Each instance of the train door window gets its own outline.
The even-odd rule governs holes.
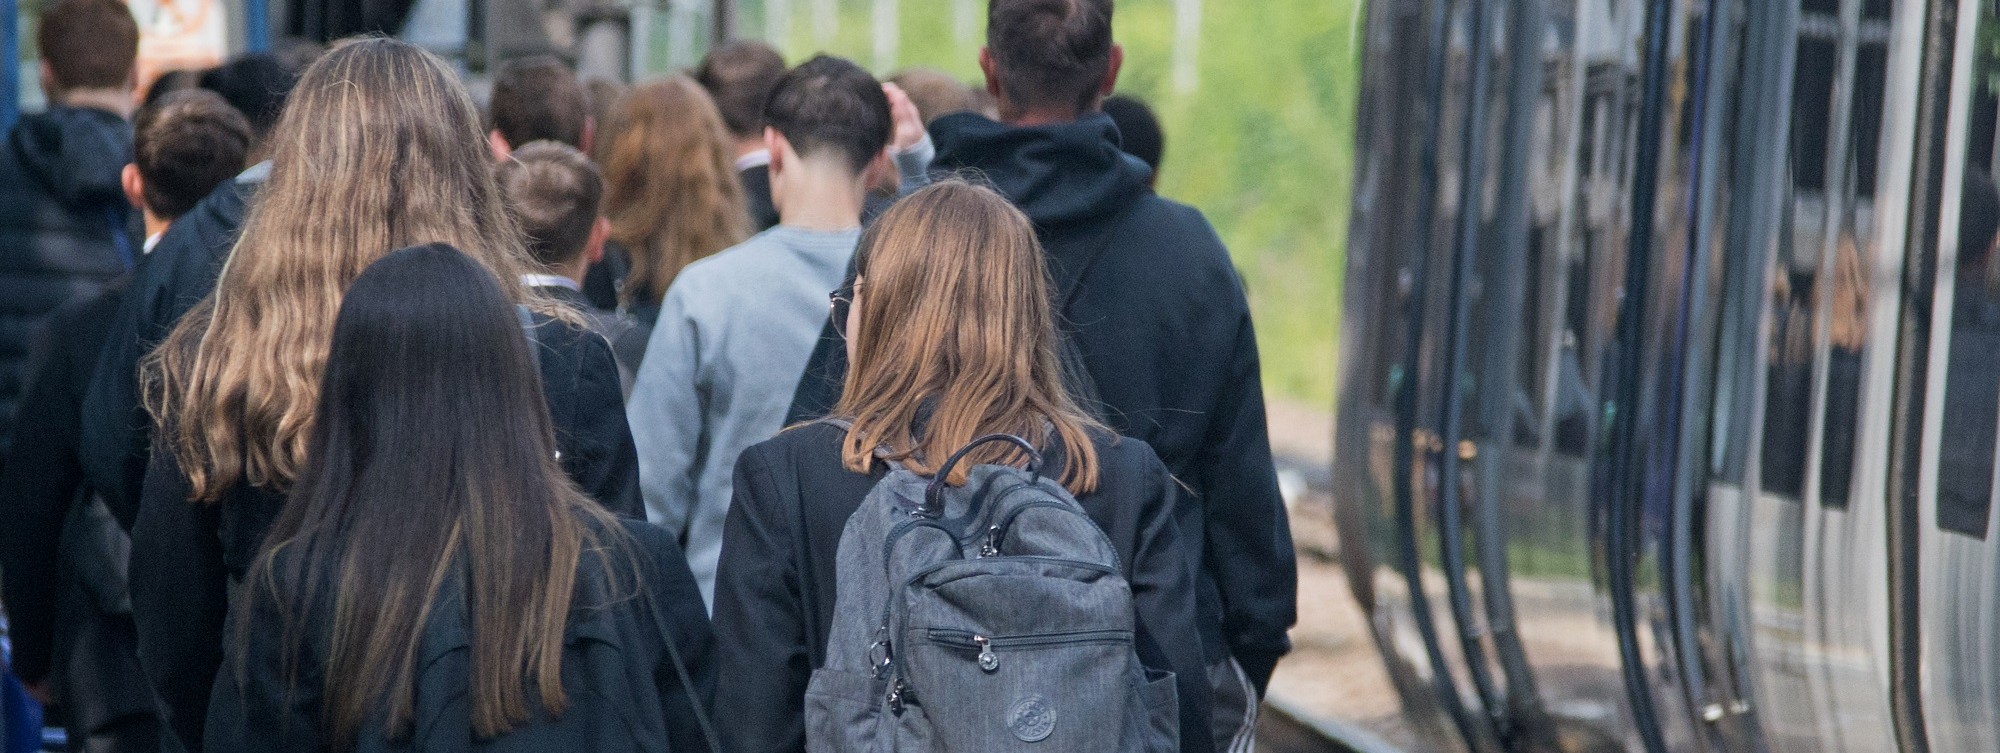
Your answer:
[[[1763,438],[1759,460],[1763,490],[1795,501],[1802,497],[1806,472],[1813,385],[1813,352],[1825,222],[1829,210],[1826,167],[1831,125],[1838,56],[1839,26],[1833,14],[1812,10],[1819,3],[1807,2],[1800,18],[1795,66],[1787,198],[1780,223],[1775,265],[1770,279]]]
[[[1995,60],[1993,44],[1985,40],[1996,31],[1990,20],[1983,19],[1968,111],[1965,163],[1959,202],[1956,253],[1942,414],[1937,457],[1937,525],[1944,530],[1980,538],[1986,535],[1993,500],[1996,430],[2000,430],[2000,260],[1995,259],[1996,239],[2000,237],[2000,191],[1995,191],[1995,113],[2000,110],[1996,89],[2000,87],[2000,61]],[[1981,3],[1985,16],[1992,15],[1992,3]]]
[[[1866,354],[1871,293],[1869,271],[1874,265],[1874,192],[1878,169],[1890,32],[1887,4],[1863,5],[1857,27],[1842,29],[1843,43],[1855,45],[1843,159],[1833,163],[1840,172],[1828,226],[1832,244],[1822,264],[1821,277],[1827,281],[1824,299],[1820,304],[1824,317],[1824,405],[1821,415],[1818,498],[1822,505],[1843,510],[1848,505],[1854,476],[1863,366]]]

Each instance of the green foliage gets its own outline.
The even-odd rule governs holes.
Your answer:
[[[1171,73],[1175,44],[1175,0],[1117,0],[1116,36],[1127,52],[1120,90],[1151,102],[1163,120],[1168,144],[1159,192],[1202,209],[1226,241],[1248,287],[1259,334],[1266,387],[1277,395],[1330,407],[1333,399],[1337,327],[1353,158],[1354,111],[1358,84],[1358,0],[1203,0],[1197,86],[1192,91],[1176,92]],[[958,25],[956,0],[899,0],[899,48],[890,69],[928,65],[977,83],[977,55],[983,32],[985,0],[969,4],[975,15],[968,28]],[[836,30],[815,30],[811,0],[791,0],[790,32],[780,46],[796,61],[820,48],[816,40],[828,37],[827,51],[873,64],[873,0],[838,0]],[[760,35],[765,28],[764,0],[742,0],[741,31]]]

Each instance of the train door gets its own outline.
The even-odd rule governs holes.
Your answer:
[[[1899,612],[1898,650],[1915,671],[1897,679],[1912,686],[1906,736],[1937,750],[1990,749],[1995,724],[2000,722],[2000,670],[1993,658],[2000,649],[2000,539],[1994,532],[1995,438],[2000,431],[2000,261],[1994,257],[2000,230],[2000,193],[1994,189],[1995,168],[2000,162],[2000,15],[1993,0],[1957,2],[1951,78],[1939,194],[1932,301],[1923,404],[1920,476],[1910,510],[1914,530],[1896,540],[1898,560],[1913,571],[1902,585],[1916,587],[1906,611]]]

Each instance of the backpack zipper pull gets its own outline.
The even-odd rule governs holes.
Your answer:
[[[990,673],[996,671],[999,665],[999,659],[992,649],[990,639],[982,635],[973,635],[972,640],[979,648],[978,662],[983,671]]]
[[[998,542],[1001,532],[1000,526],[994,525],[989,528],[981,547],[979,554],[981,558],[996,556],[1000,553],[998,547]]]

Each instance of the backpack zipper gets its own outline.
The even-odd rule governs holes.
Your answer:
[[[954,648],[978,651],[976,658],[982,670],[989,673],[995,672],[999,667],[998,649],[1026,649],[1050,646],[1075,645],[1103,643],[1130,643],[1133,639],[1133,631],[1116,629],[1065,631],[1028,635],[991,637],[970,631],[945,628],[932,628],[927,631],[927,637],[932,643]]]

